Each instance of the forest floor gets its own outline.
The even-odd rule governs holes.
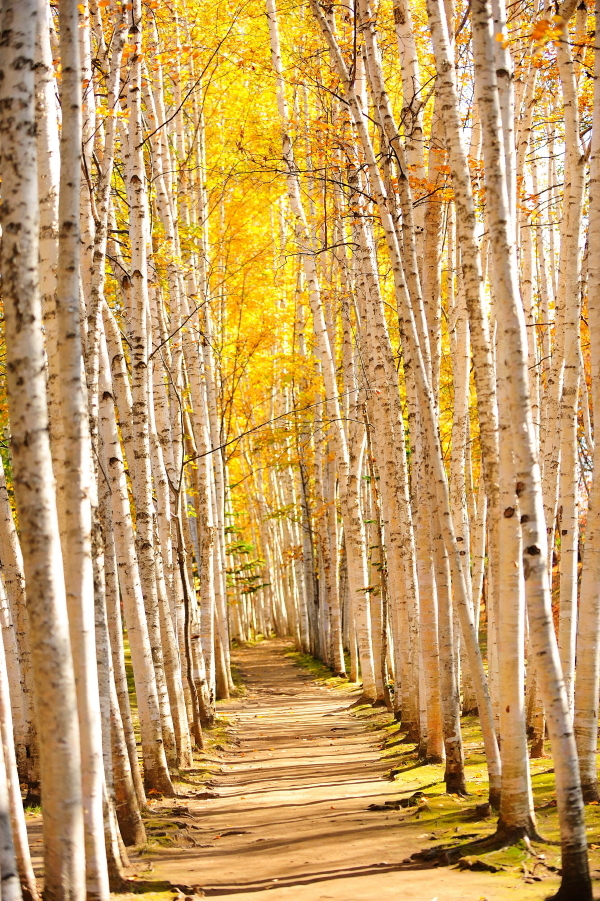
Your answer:
[[[494,820],[474,808],[486,800],[485,769],[478,740],[469,742],[469,721],[465,727],[470,797],[461,799],[444,794],[443,767],[422,766],[386,710],[360,705],[358,690],[292,650],[290,642],[271,640],[235,649],[232,659],[244,684],[238,697],[219,704],[219,724],[200,766],[178,785],[179,799],[152,801],[152,814],[147,823],[149,843],[131,856],[132,875],[140,884],[133,891],[164,901],[175,894],[216,897],[237,901],[248,898],[273,901],[400,901],[537,901],[552,894],[558,886],[559,849],[556,844],[538,845],[532,856],[523,846],[484,855],[466,843],[494,831]],[[441,845],[458,846],[450,865],[410,856]],[[547,760],[540,761],[542,808],[555,818]],[[418,789],[425,795],[414,807],[384,807],[411,798]],[[556,838],[554,822],[542,818],[540,828]]]

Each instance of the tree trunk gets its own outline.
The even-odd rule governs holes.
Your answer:
[[[49,901],[83,901],[85,892],[84,843],[80,753],[75,682],[72,663],[49,440],[40,295],[37,277],[38,257],[38,210],[34,92],[34,55],[37,0],[8,0],[2,7],[3,44],[0,56],[0,132],[2,136],[0,164],[4,198],[0,215],[3,236],[1,260],[5,318],[7,373],[15,497],[22,536],[22,544],[40,747],[44,812],[44,849],[45,893]]]
[[[560,897],[591,899],[591,890],[581,788],[575,743],[552,622],[548,554],[539,465],[536,454],[536,438],[530,403],[527,369],[527,346],[522,305],[519,297],[514,246],[514,224],[511,219],[501,140],[502,131],[491,24],[491,12],[488,0],[475,0],[472,9],[473,38],[476,80],[483,135],[486,186],[493,262],[493,286],[497,316],[504,331],[503,358],[499,362],[501,377],[505,381],[513,427],[513,443],[516,465],[516,492],[520,504],[524,571],[531,640],[546,710],[555,763],[556,784],[562,848],[562,877]]]

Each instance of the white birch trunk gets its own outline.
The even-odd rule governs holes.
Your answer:
[[[2,136],[0,164],[3,198],[1,221],[3,235],[1,260],[7,352],[7,372],[15,496],[23,540],[22,545],[35,687],[44,801],[44,860],[46,896],[53,901],[83,901],[85,893],[85,868],[80,749],[76,698],[49,441],[40,296],[37,277],[38,257],[38,206],[33,73],[37,0],[8,1],[2,6],[2,31],[5,36],[0,57],[0,131]]]
[[[21,891],[16,892],[9,879],[9,892],[5,893],[5,860],[0,858],[0,873],[2,880],[2,895],[3,899],[10,895],[18,898],[22,895],[23,901],[38,901],[39,895],[32,864],[16,760],[10,692],[4,641],[0,647],[0,727],[2,743],[3,761],[0,765],[4,771],[6,795],[0,799],[2,826],[2,854],[10,850],[7,844],[12,843]],[[10,833],[7,832],[5,802],[10,814]]]
[[[589,499],[581,585],[579,625],[577,635],[577,676],[575,690],[574,725],[584,801],[600,801],[597,776],[598,700],[600,688],[600,646],[598,639],[600,628],[600,431],[597,426],[600,421],[600,51],[596,47],[594,61],[594,111],[590,165],[589,209],[588,316],[590,334],[594,423],[593,479]],[[600,22],[600,0],[595,1],[596,24]]]
[[[0,803],[0,877],[2,881],[2,896],[5,901],[22,901],[23,897],[16,864],[16,858],[13,840],[10,813],[9,787],[5,760],[4,749],[0,748]]]
[[[505,380],[513,426],[513,443],[516,465],[516,492],[520,504],[523,550],[523,564],[531,640],[548,718],[548,725],[554,753],[558,806],[562,847],[562,879],[560,898],[591,898],[583,806],[575,743],[552,622],[548,554],[539,465],[536,453],[536,438],[530,403],[527,370],[527,349],[523,311],[519,296],[514,248],[514,224],[511,220],[501,141],[502,130],[496,80],[489,0],[475,0],[472,10],[475,69],[482,126],[487,196],[493,263],[493,283],[497,317],[504,332],[503,357],[499,362],[501,377]]]
[[[27,780],[27,761],[24,753],[26,745],[26,730],[23,703],[23,694],[21,680],[21,670],[15,630],[3,581],[0,576],[0,629],[2,636],[6,661],[7,679],[8,679],[12,724],[15,740],[15,752],[17,756],[20,776],[26,783]]]
[[[2,576],[9,603],[19,658],[24,727],[22,751],[27,763],[25,777],[28,784],[28,803],[40,804],[40,772],[39,747],[34,714],[34,687],[32,665],[31,640],[27,615],[25,580],[21,548],[14,522],[7,490],[4,471],[4,465],[0,465],[0,564],[2,568]]]
[[[466,586],[462,572],[460,549],[455,537],[451,519],[447,481],[437,429],[435,405],[430,383],[430,363],[423,311],[416,270],[414,243],[410,248],[408,273],[414,297],[409,297],[401,258],[392,219],[386,203],[387,199],[363,113],[341,52],[316,0],[311,0],[311,7],[326,39],[339,76],[342,81],[353,119],[367,163],[372,189],[380,216],[393,271],[400,326],[406,365],[414,366],[415,379],[421,408],[423,412],[427,448],[431,462],[446,546],[449,554],[456,600],[466,647],[480,700],[479,706],[490,776],[490,791],[495,796],[498,790],[499,759],[496,738],[493,730],[491,706]],[[406,215],[410,216],[410,192],[404,183],[403,223]],[[418,310],[415,318],[411,299]],[[401,149],[397,141],[394,145],[400,155]],[[407,238],[412,232],[407,225]]]
[[[143,147],[141,96],[142,68],[141,29],[141,1],[132,5],[129,37],[135,49],[131,62],[131,73],[128,88],[129,116],[128,143],[126,153],[126,183],[130,212],[129,230],[131,245],[131,303],[128,320],[132,359],[132,427],[135,461],[132,480],[136,511],[136,543],[139,571],[156,679],[164,749],[168,761],[174,765],[176,757],[176,745],[166,683],[160,638],[160,626],[155,561],[154,513],[152,495],[148,400],[149,370],[148,361],[149,307],[148,284],[148,215]]]
[[[331,405],[337,459],[340,478],[340,500],[344,519],[349,581],[353,611],[357,624],[357,634],[365,695],[370,698],[374,697],[375,691],[370,629],[366,600],[364,591],[366,571],[364,544],[361,537],[358,495],[350,484],[350,461],[347,443],[342,425],[332,353],[321,301],[319,281],[314,258],[310,251],[311,242],[308,231],[308,225],[302,204],[298,177],[288,130],[288,116],[283,84],[277,20],[274,0],[267,0],[267,15],[269,22],[272,60],[276,75],[277,98],[282,130],[283,155],[287,170],[287,180],[290,205],[296,219],[296,235],[298,243],[304,250],[302,258],[313,317],[313,325],[319,358],[321,363],[328,401]]]
[[[52,412],[62,418],[60,442],[62,446],[55,470],[59,498],[59,520],[68,613],[76,681],[82,768],[86,858],[86,885],[89,901],[108,901],[109,891],[105,843],[102,793],[103,779],[102,739],[94,619],[94,584],[91,543],[93,483],[86,389],[84,376],[79,297],[79,207],[81,156],[81,73],[79,57],[79,13],[72,3],[64,0],[59,5],[62,126],[60,148],[60,182],[58,216],[58,255],[56,293],[56,326],[60,409]]]
[[[101,399],[100,416],[100,430],[104,448],[105,471],[110,481],[112,513],[119,578],[130,645],[140,720],[145,779],[147,788],[166,793],[172,792],[164,750],[155,673],[153,664],[136,554],[125,471],[115,415],[108,359],[101,341],[100,394]]]

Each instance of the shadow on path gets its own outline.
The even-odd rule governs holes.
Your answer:
[[[317,684],[285,655],[292,645],[286,641],[274,640],[236,650],[231,656],[246,681],[248,695],[218,707],[230,722],[230,744],[222,755],[220,771],[210,779],[211,798],[185,801],[193,820],[194,848],[164,848],[151,856],[152,878],[201,888],[204,895],[240,901],[250,893],[256,901],[426,901],[499,901],[543,898],[545,892],[537,886],[523,886],[504,874],[465,872],[439,867],[438,863],[410,860],[410,855],[429,845],[434,838],[418,819],[414,809],[367,811],[368,805],[398,798],[399,787],[388,779],[390,763],[381,757],[382,733],[370,728],[350,710],[360,693],[333,689]],[[139,875],[146,875],[143,858],[137,861]]]

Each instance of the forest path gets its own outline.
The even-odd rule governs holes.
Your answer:
[[[218,707],[231,723],[228,746],[222,754],[221,770],[208,786],[214,797],[184,802],[195,819],[194,837],[199,847],[164,849],[152,858],[152,878],[201,887],[205,895],[238,901],[256,899],[307,901],[456,901],[496,901],[507,898],[539,898],[541,894],[505,875],[426,868],[405,859],[428,844],[424,826],[410,810],[368,812],[368,804],[381,803],[399,795],[399,787],[386,779],[391,764],[381,756],[382,735],[349,711],[357,696],[318,685],[285,654],[292,646],[286,641],[273,640],[235,650],[233,658],[247,685],[247,695]]]

